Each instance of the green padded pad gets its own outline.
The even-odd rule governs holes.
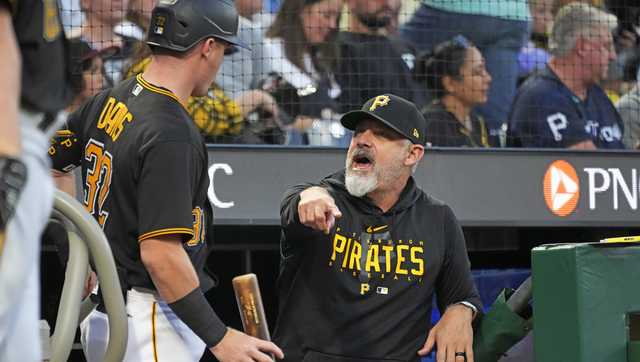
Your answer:
[[[617,244],[590,243],[588,244],[563,244],[545,245],[533,249],[532,254],[535,360],[541,362],[616,362],[627,361],[629,346],[628,313],[640,312],[640,244]]]

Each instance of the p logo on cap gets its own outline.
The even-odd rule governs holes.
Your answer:
[[[386,95],[381,95],[376,97],[369,109],[369,111],[375,111],[375,109],[379,107],[383,107],[388,105],[390,101],[390,97]]]

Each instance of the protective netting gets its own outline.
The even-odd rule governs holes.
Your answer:
[[[330,146],[348,146],[352,134],[339,123],[342,113],[360,108],[367,99],[387,92],[412,100],[424,113],[427,123],[427,140],[432,146],[475,147],[637,148],[640,138],[640,95],[637,85],[640,4],[632,0],[574,1],[546,0],[236,0],[240,15],[239,38],[253,50],[240,49],[226,56],[207,97],[192,98],[186,106],[209,143],[233,143]],[[143,72],[152,57],[144,41],[155,0],[61,0],[61,17],[69,40],[75,78],[76,96],[69,110],[76,108],[89,96],[128,77]]]

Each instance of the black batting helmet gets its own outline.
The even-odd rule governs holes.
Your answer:
[[[237,39],[238,21],[238,14],[233,0],[160,0],[158,4],[153,10],[146,43],[151,46],[163,48],[179,52],[186,51],[205,38],[212,37],[223,40],[233,45],[249,49],[248,47]]]

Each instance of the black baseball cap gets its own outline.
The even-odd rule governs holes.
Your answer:
[[[384,94],[372,98],[367,101],[360,110],[351,111],[343,115],[341,122],[344,127],[354,131],[358,123],[363,120],[372,118],[378,120],[399,133],[415,144],[426,145],[426,122],[423,116],[416,106],[411,102],[401,97],[391,94]]]

